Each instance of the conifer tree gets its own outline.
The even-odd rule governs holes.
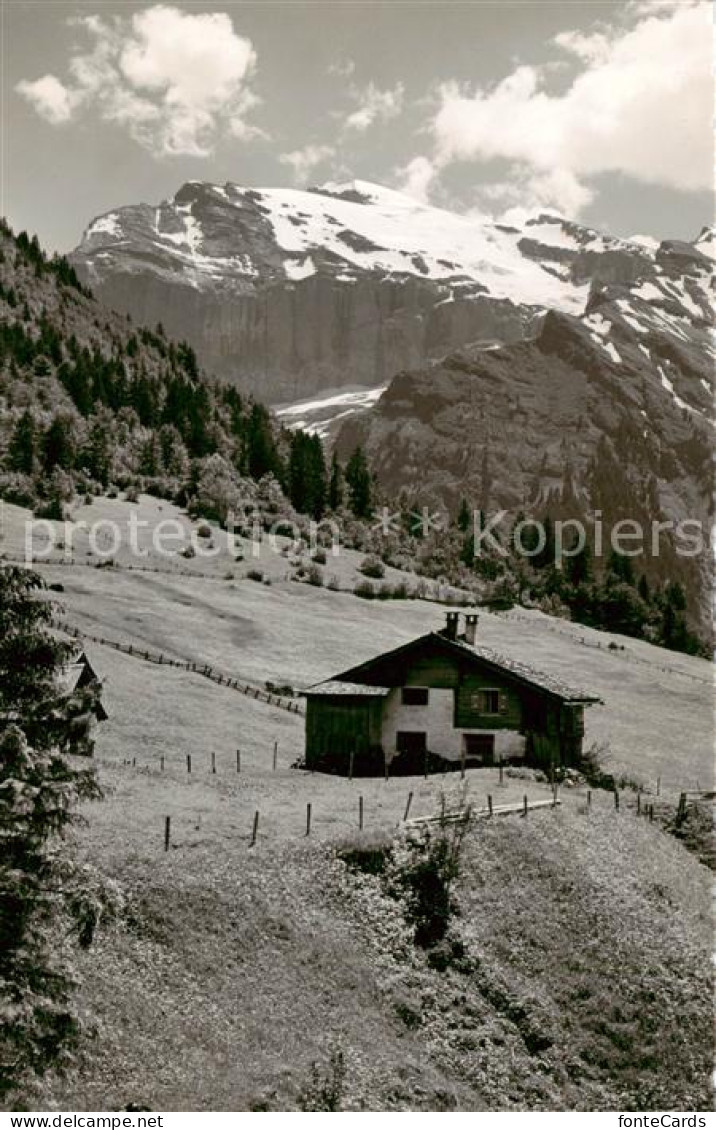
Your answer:
[[[8,452],[8,464],[11,470],[27,474],[32,474],[34,470],[37,444],[35,423],[32,413],[26,409],[15,426],[10,442]]]
[[[92,706],[92,691],[64,692],[60,676],[73,648],[51,633],[52,606],[36,596],[43,583],[34,572],[0,565],[0,906],[0,984],[0,1100],[17,1088],[28,1074],[40,1074],[58,1063],[79,1035],[80,1021],[73,1002],[74,973],[67,945],[68,932],[73,932],[82,947],[90,945],[105,898],[58,848],[63,834],[76,820],[77,801],[100,796],[93,771],[75,769],[63,756],[78,721]]]
[[[365,454],[359,445],[352,454],[346,467],[345,478],[349,493],[350,507],[357,518],[370,518],[373,508],[373,486],[372,479]]]

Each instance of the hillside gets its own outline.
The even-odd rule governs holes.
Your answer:
[[[640,244],[613,238],[551,215],[535,216],[520,229],[431,207],[379,185],[360,181],[325,185],[307,191],[187,182],[172,198],[157,205],[129,204],[90,222],[71,260],[79,273],[106,303],[151,324],[160,319],[171,333],[187,337],[208,369],[273,403],[301,399],[316,391],[353,385],[379,386],[406,366],[416,366],[468,342],[516,342],[530,335],[545,308],[579,313],[585,307],[591,282],[625,283],[652,270],[653,254]]]
[[[96,759],[107,799],[88,808],[75,850],[118,884],[125,908],[80,958],[80,1001],[90,1027],[75,1064],[64,1079],[50,1077],[23,1098],[34,1109],[123,1109],[130,1103],[155,1109],[318,1109],[306,1095],[313,1063],[329,1078],[331,1053],[342,1051],[346,1071],[338,1088],[340,1109],[435,1110],[528,1109],[708,1109],[712,1051],[709,976],[712,942],[710,873],[681,845],[636,813],[634,794],[624,790],[618,813],[609,794],[564,788],[560,808],[477,824],[465,843],[455,926],[465,950],[458,963],[440,971],[414,946],[400,905],[377,876],[351,871],[335,856],[342,844],[357,844],[358,796],[364,797],[365,838],[393,836],[412,790],[412,816],[436,812],[444,789],[449,809],[461,796],[460,776],[350,781],[292,768],[302,752],[302,718],[186,671],[158,665],[88,640],[87,652],[101,677],[109,720],[98,728]],[[38,565],[46,580],[62,587],[63,618],[89,634],[223,671],[258,684],[265,679],[299,687],[443,622],[443,607],[424,601],[373,602],[288,580],[286,558],[262,544],[258,560],[233,561],[215,529],[222,552],[209,562],[148,556],[137,569],[128,558],[102,569],[79,533],[74,563]],[[479,636],[488,646],[584,684],[606,703],[587,712],[587,743],[609,744],[606,767],[644,784],[645,798],[665,805],[684,789],[713,788],[711,668],[706,662],[520,610],[480,615]],[[501,787],[495,768],[467,770],[468,800],[482,808],[489,793],[501,802],[550,797],[546,783],[507,775]],[[97,500],[74,517],[125,520],[132,506],[120,500]],[[7,507],[3,551],[20,553],[24,512]],[[187,519],[169,504],[146,498],[137,503],[140,520]],[[348,584],[360,559],[349,551],[339,565]],[[272,584],[258,584],[247,576],[251,567],[262,569]],[[164,818],[172,819],[170,852],[163,852]],[[248,846],[256,810],[260,813],[257,845]],[[312,804],[311,835],[306,837],[306,804]]]

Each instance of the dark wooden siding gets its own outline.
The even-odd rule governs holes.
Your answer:
[[[457,728],[464,729],[475,728],[520,730],[522,723],[522,711],[520,697],[516,690],[488,673],[484,674],[475,672],[464,677],[456,690],[454,724]],[[499,709],[498,714],[486,713],[482,704],[483,690],[497,690]]]
[[[364,698],[339,698],[332,695],[323,698],[309,697],[307,701],[306,722],[306,763],[308,767],[330,766],[335,772],[347,771],[351,754],[354,754],[354,769],[360,770],[360,762],[373,761],[382,753],[380,745],[382,699]]]

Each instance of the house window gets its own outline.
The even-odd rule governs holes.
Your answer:
[[[429,693],[428,688],[422,687],[402,687],[402,704],[409,706],[424,706],[428,704]]]
[[[480,714],[485,715],[496,715],[506,712],[507,703],[505,695],[496,689],[486,689],[484,688],[472,693],[470,697],[470,703],[471,709]]]
[[[396,736],[396,752],[415,755],[425,753],[427,749],[427,733],[423,732],[403,731],[397,731]]]

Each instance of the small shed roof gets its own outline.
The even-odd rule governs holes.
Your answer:
[[[390,688],[336,680],[329,680],[314,684],[303,693],[308,696],[318,696],[353,697],[357,696],[366,697],[386,697],[390,692]]]

